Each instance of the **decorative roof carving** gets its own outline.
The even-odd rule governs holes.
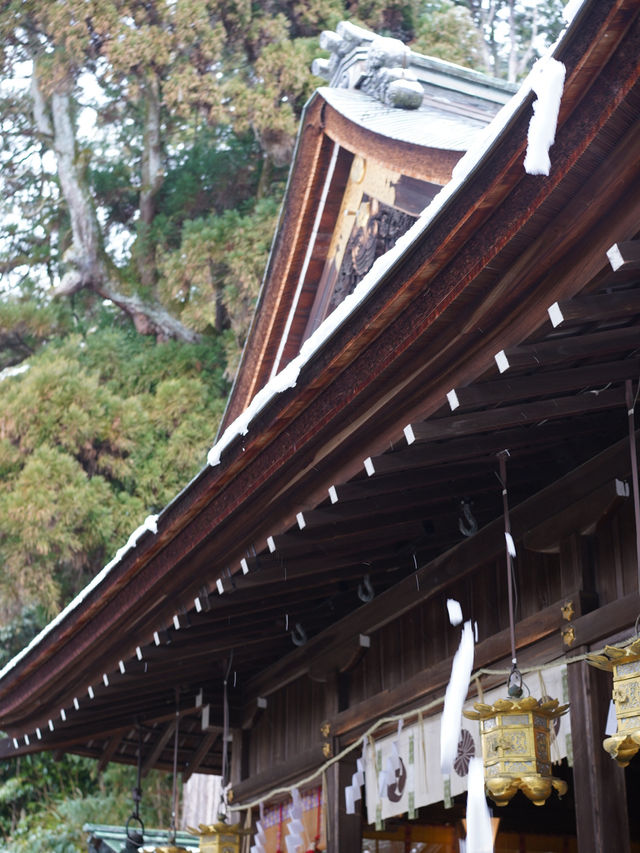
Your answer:
[[[330,59],[315,59],[312,65],[313,73],[325,79],[335,88],[358,88],[387,105],[404,109],[417,109],[421,105],[423,97],[423,87],[409,67],[411,50],[398,39],[378,36],[347,21],[343,21],[336,27],[336,32],[324,31],[320,37],[320,46],[331,53]]]

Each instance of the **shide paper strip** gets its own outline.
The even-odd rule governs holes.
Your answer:
[[[473,665],[474,653],[474,634],[471,620],[464,623],[460,644],[453,661],[451,677],[446,690],[441,727],[441,770],[444,776],[450,775],[456,755],[461,727],[462,708],[466,698]]]
[[[292,792],[292,804],[290,810],[290,819],[287,826],[288,830],[288,834],[285,840],[288,853],[298,853],[299,849],[303,846],[303,840],[304,828],[302,820],[302,815],[303,811],[301,798],[298,789],[294,788]]]
[[[447,605],[449,620],[452,626],[458,626],[463,620],[463,616],[461,606],[457,600],[449,598],[447,601]]]
[[[486,802],[483,763],[482,759],[475,757],[470,759],[468,772],[467,821],[466,853],[493,853],[493,835],[491,823],[491,815]]]

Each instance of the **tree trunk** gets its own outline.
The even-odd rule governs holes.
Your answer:
[[[115,269],[106,256],[93,200],[83,174],[83,164],[78,160],[73,122],[71,118],[72,105],[69,85],[66,90],[60,86],[47,102],[38,83],[37,64],[35,60],[31,91],[34,103],[34,116],[40,135],[51,140],[62,194],[69,213],[72,233],[72,244],[65,254],[64,259],[67,269],[53,295],[69,295],[86,288],[111,301],[131,317],[137,330],[143,334],[154,334],[160,339],[173,338],[189,342],[197,341],[200,337],[174,317],[160,303],[143,301],[139,296],[122,293]],[[150,150],[148,172],[157,176],[155,153]]]
[[[151,288],[155,283],[155,272],[156,268],[155,249],[150,239],[150,230],[156,211],[156,197],[164,178],[162,159],[159,81],[156,75],[147,79],[144,86],[145,112],[144,144],[141,167],[140,217],[138,238],[137,267],[141,284]]]

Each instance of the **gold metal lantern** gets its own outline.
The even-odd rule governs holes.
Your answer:
[[[240,824],[229,824],[220,819],[217,823],[209,825],[199,824],[198,830],[188,827],[190,834],[199,835],[199,850],[205,853],[239,853],[243,836],[249,834],[250,830],[241,829]]]
[[[612,698],[615,703],[617,723],[617,733],[603,740],[603,747],[622,767],[626,767],[640,748],[640,638],[625,646],[606,646],[601,654],[588,655],[588,662],[596,667],[613,673],[613,683]]]
[[[560,706],[557,699],[538,700],[530,696],[525,698],[499,699],[492,706],[476,702],[474,711],[464,711],[465,717],[480,721],[486,790],[498,806],[507,805],[519,789],[536,805],[543,805],[554,788],[561,797],[567,790],[567,783],[552,776],[550,754],[551,722],[568,711],[568,705]]]

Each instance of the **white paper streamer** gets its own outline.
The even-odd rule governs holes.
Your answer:
[[[475,757],[470,759],[468,774],[467,823],[466,853],[493,853],[493,836],[491,822],[491,816],[486,802],[485,791],[483,763],[482,759]]]
[[[285,839],[285,841],[288,853],[298,853],[299,848],[303,846],[304,827],[302,821],[302,815],[303,811],[301,799],[298,789],[295,787],[292,791],[292,804],[290,808],[290,819],[287,825],[288,834]]]
[[[513,538],[509,532],[505,532],[505,536],[506,544],[508,551],[512,558],[516,558],[516,553],[515,544]]]
[[[456,600],[451,598],[447,600],[447,606],[450,624],[457,627],[463,620],[463,616],[460,603]]]
[[[615,704],[612,699],[610,702],[608,714],[606,723],[605,732],[606,735],[610,736],[617,733],[617,720],[616,713]]]
[[[345,809],[347,814],[355,814],[355,794],[354,789],[352,785],[345,786]]]
[[[444,775],[450,774],[456,755],[461,726],[462,708],[466,698],[473,665],[474,651],[474,636],[471,620],[464,623],[460,644],[453,661],[451,677],[446,691],[441,726],[441,770]]]

